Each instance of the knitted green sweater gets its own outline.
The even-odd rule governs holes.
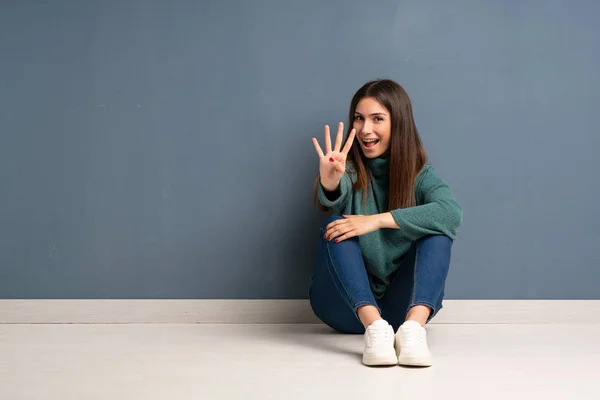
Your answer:
[[[340,183],[340,187],[336,198],[332,198],[332,193],[326,193],[320,183],[317,189],[318,199],[321,204],[332,209],[335,215],[347,214],[352,215],[372,215],[390,211],[400,229],[381,229],[358,237],[363,258],[369,276],[371,288],[376,298],[381,298],[414,242],[423,236],[435,234],[443,234],[455,240],[458,229],[463,220],[462,208],[454,197],[449,186],[436,174],[432,166],[426,164],[415,179],[415,194],[416,206],[404,209],[388,210],[389,168],[390,163],[389,158],[376,158],[367,160],[372,176],[367,195],[365,208],[362,202],[362,191],[352,191],[352,185],[357,179],[349,163]]]

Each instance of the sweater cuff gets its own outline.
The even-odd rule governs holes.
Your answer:
[[[406,209],[393,209],[395,210],[390,210],[390,212],[393,218],[396,223],[402,230],[406,231],[411,228],[410,227],[410,223],[409,225],[406,220],[403,216],[403,211]]]
[[[330,208],[334,208],[339,206],[344,200],[347,196],[351,189],[351,183],[349,178],[345,173],[342,177],[338,191],[337,191],[339,195],[334,199],[330,199],[327,195],[319,179],[317,190],[317,196],[320,203],[324,206]],[[331,195],[331,192],[328,193]]]

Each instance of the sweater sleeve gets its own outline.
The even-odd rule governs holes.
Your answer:
[[[444,234],[454,241],[456,237],[458,228],[463,224],[463,213],[462,208],[454,197],[450,188],[435,172],[433,167],[427,166],[417,177],[415,187],[415,197],[422,200],[421,205],[409,208],[392,210],[391,214],[401,230],[404,230],[413,241],[427,235]]]
[[[324,206],[334,210],[335,213],[339,213],[348,203],[351,197],[352,189],[352,183],[351,179],[348,175],[347,171],[342,177],[340,183],[339,190],[334,194],[338,196],[335,198],[331,198],[331,194],[326,194],[324,189],[319,179],[317,190],[317,197],[320,203]]]

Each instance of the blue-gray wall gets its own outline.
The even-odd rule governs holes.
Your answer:
[[[310,137],[321,137],[323,125],[345,120],[351,94],[368,79],[390,77],[404,85],[413,101],[418,126],[437,172],[450,184],[465,210],[464,223],[454,249],[452,268],[447,287],[448,298],[600,298],[600,179],[598,173],[600,94],[600,1],[389,1],[385,0],[289,1],[166,1],[4,1],[0,5],[0,298],[306,298],[318,228],[324,215],[311,209],[311,189],[318,165]]]

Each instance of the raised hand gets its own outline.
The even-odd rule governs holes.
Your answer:
[[[316,138],[312,139],[315,148],[320,160],[320,178],[322,186],[328,191],[332,191],[336,190],[345,171],[347,155],[351,148],[356,133],[354,128],[350,133],[348,138],[343,148],[341,148],[343,136],[344,123],[340,122],[338,126],[338,130],[335,142],[335,147],[332,149],[329,126],[325,126],[324,134],[325,138],[325,153],[321,148]]]

